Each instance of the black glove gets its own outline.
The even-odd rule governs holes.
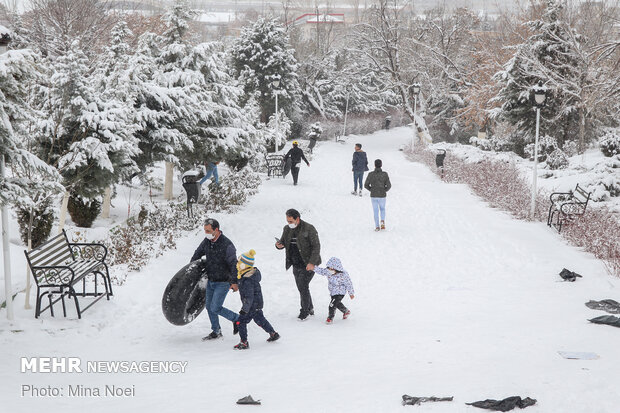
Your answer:
[[[239,312],[240,317],[241,316],[243,316],[247,314],[245,311],[241,310]]]

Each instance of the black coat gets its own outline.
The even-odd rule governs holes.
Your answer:
[[[367,171],[369,170],[368,166],[368,162],[366,153],[363,151],[356,151],[353,153],[352,164],[352,170],[355,172],[362,172]]]
[[[209,280],[216,282],[229,282],[232,284],[237,284],[237,273],[236,266],[237,262],[236,249],[232,242],[221,232],[215,243],[206,238],[201,243],[192,256],[191,261],[199,259],[203,256],[207,257],[204,264],[205,271]]]
[[[314,226],[300,219],[300,223],[297,228],[291,229],[288,225],[284,226],[280,241],[286,249],[286,260],[285,265],[287,269],[291,267],[292,263],[289,251],[290,251],[291,240],[295,235],[297,238],[297,245],[305,267],[309,263],[316,265],[321,265],[320,248],[320,242],[318,233]]]
[[[302,150],[298,147],[294,147],[289,150],[285,156],[284,160],[285,160],[290,157],[292,161],[292,166],[294,167],[301,162],[302,158],[306,163],[308,165],[310,164],[309,163],[304,154]]]
[[[238,281],[239,292],[242,303],[242,311],[248,314],[254,311],[262,309],[264,304],[260,282],[262,277],[258,268],[256,268],[243,275]]]
[[[387,193],[390,189],[391,185],[388,174],[380,168],[375,168],[375,170],[369,173],[364,184],[364,188],[370,191],[370,196],[376,198],[385,198]]]

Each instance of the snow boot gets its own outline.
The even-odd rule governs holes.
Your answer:
[[[325,322],[326,324],[331,325],[333,323],[333,319],[328,317]]]
[[[382,219],[380,229],[383,230],[385,230],[385,223]]]
[[[216,331],[212,331],[210,334],[202,338],[202,341],[207,341],[217,339],[222,337],[222,335],[221,331],[215,332]]]
[[[351,314],[350,310],[346,310],[343,314],[343,319],[347,319],[350,315]]]
[[[377,232],[378,232],[382,229],[380,227],[376,227],[374,231]]]
[[[234,349],[239,350],[244,350],[249,348],[249,342],[247,341],[240,341],[240,343],[234,346]]]
[[[276,332],[272,332],[274,333],[270,333],[270,337],[267,340],[267,342],[272,342],[277,341],[280,337],[280,335]]]

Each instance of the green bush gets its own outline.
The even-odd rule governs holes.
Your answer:
[[[102,204],[98,200],[90,199],[86,200],[76,195],[70,195],[68,203],[68,211],[74,223],[79,227],[90,228],[101,211]]]
[[[35,248],[42,244],[48,239],[51,232],[54,221],[54,213],[49,202],[48,202],[32,210],[32,223],[31,234],[32,248]],[[17,209],[17,216],[21,240],[26,246],[28,243],[28,232],[31,216],[30,209]]]

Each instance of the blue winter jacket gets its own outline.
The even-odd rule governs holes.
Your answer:
[[[362,172],[367,171],[369,170],[368,166],[368,162],[366,152],[362,151],[355,151],[353,154],[352,163],[353,169],[351,169],[355,172]]]
[[[314,271],[316,273],[328,277],[328,288],[331,296],[338,295],[354,295],[354,289],[348,272],[343,269],[340,259],[333,257],[328,260],[325,268],[315,266]],[[338,271],[336,274],[332,274],[327,268],[331,268]]]
[[[242,303],[242,307],[241,311],[247,314],[263,308],[263,298],[260,284],[261,278],[261,274],[257,267],[242,276],[238,281],[239,291]]]
[[[214,242],[206,238],[203,240],[192,256],[191,261],[199,259],[204,255],[206,258],[204,263],[206,275],[210,281],[219,282],[229,282],[232,284],[237,284],[237,273],[236,266],[237,262],[236,249],[232,242],[221,232],[219,236]]]

